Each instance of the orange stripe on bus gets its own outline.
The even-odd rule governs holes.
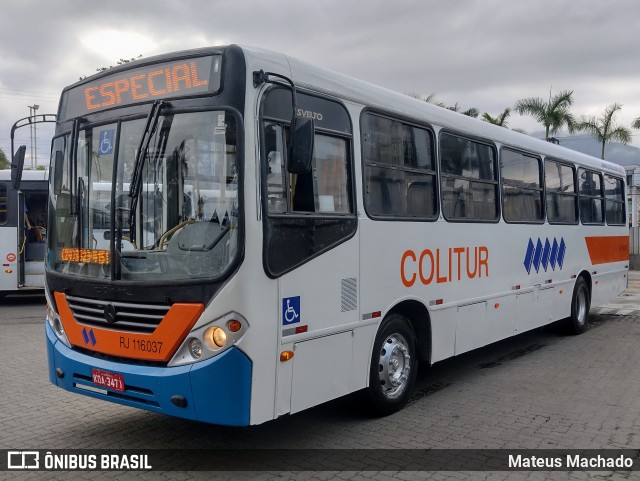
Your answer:
[[[108,329],[82,324],[75,319],[64,294],[60,292],[55,292],[55,299],[59,315],[69,342],[73,345],[101,353],[126,358],[165,362],[170,360],[203,311],[205,305],[199,303],[195,304],[179,303],[173,304],[153,333],[147,334],[121,331],[117,330],[117,323],[112,326],[116,329]]]
[[[592,265],[595,265],[629,260],[629,236],[600,236],[598,237],[585,237],[586,244]]]

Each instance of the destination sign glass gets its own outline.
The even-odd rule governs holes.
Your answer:
[[[185,96],[203,93],[215,93],[220,89],[220,55],[211,55],[156,64],[119,72],[73,88],[64,93],[60,110],[60,120],[65,120],[107,109],[160,99]]]

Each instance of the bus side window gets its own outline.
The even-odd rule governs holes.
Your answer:
[[[447,220],[476,221],[495,221],[498,217],[498,185],[495,148],[490,143],[483,143],[445,132],[440,135],[440,146],[442,154],[442,186],[443,214]]]
[[[371,217],[400,218],[414,218],[434,221],[437,217],[436,178],[433,135],[430,130],[372,113],[365,113],[362,118],[362,144],[365,182],[365,208]]]
[[[540,223],[544,221],[543,212],[543,194],[541,161],[539,157],[509,149],[504,147],[501,151],[501,169],[503,200],[503,215],[506,222],[514,222]]]
[[[604,224],[604,194],[602,188],[602,179],[600,174],[595,172],[580,168],[578,171],[578,181],[580,204],[580,216],[582,224]]]
[[[268,209],[269,213],[287,213],[287,208],[286,175],[284,161],[285,143],[284,136],[285,132],[281,125],[274,123],[266,123],[264,128],[265,136],[265,149],[267,157],[266,159],[267,199]]]
[[[606,220],[608,225],[625,225],[625,208],[624,185],[622,179],[616,178],[605,174],[606,211]]]
[[[575,170],[572,166],[566,165],[546,158],[545,163],[545,174],[546,196],[547,216],[549,223],[570,224],[575,224],[578,222],[577,211],[577,193],[574,180]]]
[[[348,159],[347,150],[347,142],[343,139],[320,134],[315,134],[315,144],[311,172],[296,175],[287,173],[285,161],[286,132],[282,125],[274,123],[266,123],[264,128],[265,136],[267,204],[269,213],[281,214],[295,212],[349,213],[351,209],[349,204],[347,166]]]
[[[7,204],[8,206],[7,197],[8,193],[7,189],[7,185],[3,183],[0,183],[0,224],[6,224],[8,217]]]

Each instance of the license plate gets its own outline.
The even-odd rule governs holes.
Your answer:
[[[96,369],[92,369],[92,380],[95,385],[104,387],[121,392],[125,390],[124,377],[120,374],[113,373],[101,370]]]

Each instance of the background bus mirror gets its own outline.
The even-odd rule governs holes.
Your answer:
[[[54,194],[57,195],[61,193],[62,187],[63,170],[64,166],[63,151],[56,151],[54,159]]]
[[[26,145],[21,145],[18,149],[14,156],[13,156],[11,168],[11,179],[14,190],[19,190],[20,188],[22,174],[26,149]]]
[[[287,161],[287,171],[291,174],[303,174],[311,171],[311,167],[314,147],[314,123],[313,119],[307,118],[295,118],[292,127],[292,133],[291,144]]]

